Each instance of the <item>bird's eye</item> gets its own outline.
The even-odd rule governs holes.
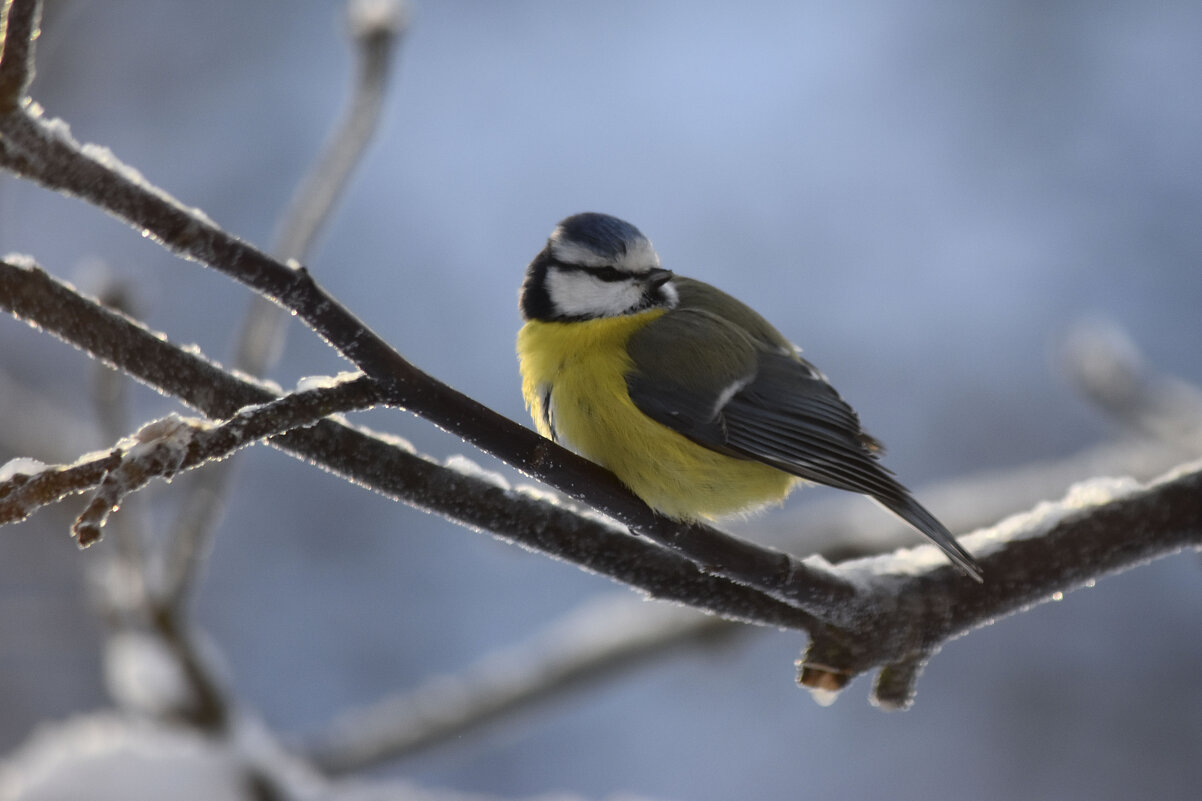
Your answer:
[[[610,282],[614,282],[626,280],[630,277],[629,274],[619,270],[611,266],[603,266],[599,267],[594,267],[586,268],[589,273],[603,281]]]

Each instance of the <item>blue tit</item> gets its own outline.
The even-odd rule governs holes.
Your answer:
[[[858,415],[787,339],[754,310],[714,287],[664,269],[650,241],[635,226],[609,215],[585,212],[563,220],[528,267],[519,298],[524,323],[517,340],[524,397],[539,432],[607,468],[657,513],[681,521],[696,521],[745,512],[780,500],[804,480],[869,495],[932,540],[963,571],[980,581],[981,568],[944,527],[877,460],[882,446],[862,430]]]

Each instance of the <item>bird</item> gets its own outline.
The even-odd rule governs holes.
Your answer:
[[[935,543],[956,567],[979,582],[984,574],[979,564],[879,461],[883,446],[863,430],[858,415],[814,365],[759,313],[715,287],[664,268],[651,242],[636,226],[608,214],[585,212],[562,219],[526,270],[518,298],[523,323],[516,340],[523,396],[538,432],[608,469],[657,514],[682,522],[703,522],[746,513],[783,500],[799,483],[816,483],[869,496]]]

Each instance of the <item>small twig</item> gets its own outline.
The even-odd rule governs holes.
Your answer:
[[[324,226],[377,128],[395,53],[407,21],[405,4],[400,0],[353,0],[347,5],[350,28],[355,42],[358,67],[347,111],[309,172],[300,182],[282,219],[273,250],[283,260],[306,261],[316,236]],[[256,295],[244,320],[234,361],[237,369],[259,376],[264,375],[280,354],[288,314],[269,300]]]
[[[397,46],[405,30],[407,20],[405,4],[399,1],[353,0],[348,5],[348,18],[355,43],[358,65],[350,102],[346,112],[314,166],[295,191],[276,238],[274,250],[283,259],[305,260],[315,238],[324,225],[377,128]]]
[[[147,547],[149,543],[145,522],[147,518],[143,507],[135,510],[126,509],[116,530],[116,547],[110,550],[112,564],[97,569],[115,571],[122,576],[125,585],[119,593],[109,592],[104,601],[107,608],[114,609],[120,605],[122,613],[146,604],[150,577]],[[94,376],[92,398],[100,431],[104,441],[112,442],[121,439],[133,426],[128,403],[128,379],[124,374],[100,363],[93,363]],[[107,279],[106,275],[100,275],[99,303],[127,314],[134,314],[132,299],[127,287]],[[118,629],[127,623],[119,614],[113,628]],[[117,595],[128,603],[115,603]],[[111,583],[102,583],[102,587],[112,587]]]
[[[15,111],[25,98],[28,88],[34,77],[34,43],[40,32],[41,0],[5,0],[0,16],[2,35],[0,54],[0,115]]]
[[[1088,320],[1077,323],[1065,337],[1059,350],[1066,374],[1082,395],[1111,417],[1136,432],[1154,437],[1184,453],[1196,453],[1202,449],[1202,390],[1176,378],[1159,374],[1148,364],[1136,344],[1125,331],[1112,321]]]
[[[374,382],[360,376],[327,387],[294,393],[258,406],[249,407],[219,425],[172,415],[148,424],[103,455],[73,465],[47,467],[33,475],[18,472],[0,483],[0,524],[22,519],[41,506],[93,488],[93,496],[72,529],[82,548],[96,542],[108,517],[128,495],[140,489],[154,478],[172,479],[177,473],[223,458],[239,448],[292,429],[307,426],[333,413],[371,407],[379,402]]]
[[[742,630],[720,619],[677,606],[647,603],[626,595],[604,597],[570,612],[528,640],[489,655],[457,674],[432,678],[410,692],[392,696],[366,708],[349,712],[335,720],[330,730],[304,749],[315,766],[329,774],[345,774],[406,756],[441,743],[533,703],[545,702],[585,683],[641,663],[673,647],[695,646],[705,638],[710,641]]]
[[[304,260],[361,158],[378,124],[396,47],[405,26],[405,7],[401,0],[349,0],[348,13],[359,65],[348,110],[308,175],[300,182],[281,224],[274,251],[280,258]],[[235,466],[231,460],[195,475],[182,498],[174,525],[167,537],[165,590],[178,606],[186,603],[219,516]],[[238,371],[264,377],[282,353],[290,314],[260,295],[253,295],[245,315],[235,349],[234,366]]]

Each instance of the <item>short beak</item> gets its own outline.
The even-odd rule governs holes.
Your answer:
[[[652,288],[658,288],[662,286],[672,278],[674,274],[670,270],[659,268],[653,268],[648,273],[646,277],[646,281]]]

